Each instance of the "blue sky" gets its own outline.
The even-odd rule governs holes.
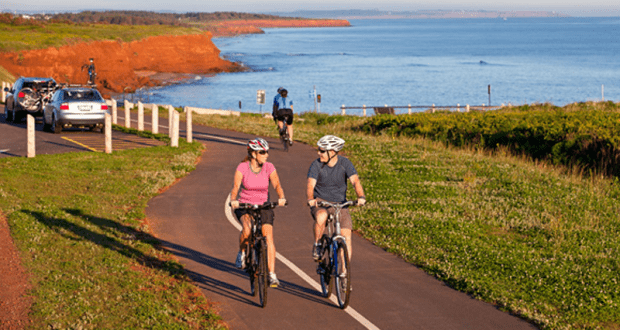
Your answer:
[[[234,11],[241,12],[264,12],[306,10],[359,9],[402,10],[442,9],[471,10],[489,10],[514,11],[518,10],[555,11],[575,16],[620,16],[620,0],[420,0],[416,1],[408,0],[389,0],[385,1],[369,0],[348,1],[344,0],[288,0],[284,1],[264,0],[228,0],[224,1],[210,0],[180,0],[170,1],[148,0],[1,0],[0,5],[0,11],[12,11],[16,10],[38,12],[42,10],[49,12],[62,12],[84,10],[98,10],[105,9],[192,12]]]

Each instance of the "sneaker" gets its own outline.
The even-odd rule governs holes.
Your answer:
[[[289,145],[292,146],[293,144],[293,140],[289,140]]]
[[[319,261],[319,260],[321,256],[321,245],[317,243],[316,242],[313,246],[312,252],[312,256],[314,261]]]
[[[245,251],[239,251],[235,262],[235,266],[239,269],[244,269],[245,267],[245,260],[246,254],[245,256]]]
[[[269,273],[269,285],[274,288],[279,286],[280,284],[279,280],[277,278],[275,273]]]

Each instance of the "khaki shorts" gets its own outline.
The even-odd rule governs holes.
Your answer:
[[[352,221],[348,208],[343,208],[340,212],[340,218],[341,228],[346,229],[352,230]],[[336,210],[332,207],[321,207],[315,206],[310,208],[310,210],[314,220],[316,221],[316,215],[319,210],[323,209],[327,210],[329,216],[330,215],[334,215],[335,211]],[[317,199],[318,202],[321,199]]]

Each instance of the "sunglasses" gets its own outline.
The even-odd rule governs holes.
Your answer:
[[[268,151],[262,150],[257,152],[262,155],[268,154]]]
[[[326,150],[318,149],[318,152],[321,153],[325,153],[328,151]]]

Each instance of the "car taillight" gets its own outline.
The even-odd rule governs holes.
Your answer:
[[[66,103],[64,103],[60,105],[60,110],[69,110],[69,105]]]
[[[21,92],[19,92],[18,95],[19,98],[21,98],[25,97],[25,93]]]
[[[101,106],[101,110],[108,110],[108,106],[106,104],[102,104]]]

